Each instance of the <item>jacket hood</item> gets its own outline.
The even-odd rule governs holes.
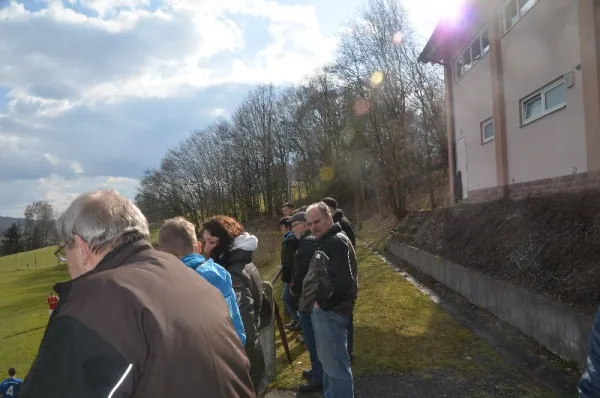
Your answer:
[[[334,221],[335,222],[339,222],[344,216],[345,218],[345,212],[344,214],[343,210],[338,208],[334,214],[333,213],[332,217]]]
[[[181,261],[188,267],[196,271],[201,276],[207,280],[210,284],[219,289],[226,299],[231,293],[231,276],[226,270],[211,259],[205,259],[205,257],[199,254],[194,253],[181,258]]]
[[[253,252],[257,250],[258,246],[258,241],[257,237],[246,232],[238,236],[234,240],[232,250],[239,249],[246,251]]]

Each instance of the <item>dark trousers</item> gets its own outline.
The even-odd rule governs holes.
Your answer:
[[[350,318],[347,328],[347,348],[350,359],[352,359],[353,355],[353,342],[354,338],[353,319],[353,315],[351,315]]]

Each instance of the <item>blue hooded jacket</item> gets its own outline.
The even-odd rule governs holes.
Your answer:
[[[190,254],[180,259],[185,265],[194,270],[208,282],[220,291],[224,297],[229,308],[229,312],[235,329],[244,347],[246,343],[245,329],[243,325],[232,284],[232,280],[228,271],[211,259],[206,260],[201,254]]]

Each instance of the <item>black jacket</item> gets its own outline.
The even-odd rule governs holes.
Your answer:
[[[303,311],[310,311],[316,301],[323,312],[332,310],[344,316],[351,316],[358,291],[357,276],[357,267],[355,251],[353,246],[339,224],[335,223],[331,229],[318,241],[316,250],[310,262],[309,271],[304,280],[302,296],[299,302],[299,309]]]
[[[315,237],[311,235],[310,231],[306,231],[299,241],[298,248],[294,256],[293,267],[294,272],[290,286],[291,293],[295,296],[301,296],[302,292],[302,284],[308,272],[311,259],[313,256],[317,245],[317,241]]]
[[[282,269],[281,280],[285,283],[290,283],[292,278],[293,272],[293,268],[294,256],[299,245],[299,241],[291,231],[282,241],[281,256],[281,263]]]
[[[57,284],[54,289],[60,296],[59,304],[50,318],[36,358],[19,393],[22,398],[106,398],[113,391],[112,398],[138,398],[203,396],[220,397],[242,396],[253,397],[248,360],[230,319],[229,312],[221,293],[172,255],[153,250],[149,242],[142,240],[120,247],[107,254],[95,269],[71,281]]]
[[[339,224],[344,232],[347,236],[355,249],[356,247],[356,235],[355,230],[352,224],[345,215],[341,209],[338,209],[333,216],[333,221]]]
[[[250,372],[255,391],[258,390],[265,371],[265,365],[263,353],[258,338],[258,329],[262,304],[263,294],[263,282],[261,278],[260,273],[253,263],[253,251],[247,250],[240,248],[233,248],[218,261],[231,275],[232,279],[232,283],[240,313],[246,334],[246,344],[245,349],[250,362]],[[251,239],[251,235],[246,234],[247,239]]]

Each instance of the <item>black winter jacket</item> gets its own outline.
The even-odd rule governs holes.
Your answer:
[[[338,209],[333,216],[333,221],[340,224],[342,230],[347,236],[355,249],[356,247],[356,235],[355,230],[352,224],[345,215],[341,209]]]
[[[357,262],[354,248],[346,234],[342,230],[340,224],[335,223],[331,229],[318,241],[317,248],[311,260],[308,273],[303,282],[302,296],[299,302],[299,309],[306,312],[311,310],[315,301],[323,311],[333,311],[349,318],[352,314],[358,290],[357,277]]]
[[[290,283],[294,272],[293,267],[294,258],[297,248],[298,250],[299,241],[293,233],[289,232],[282,240],[281,255],[281,263],[282,269],[281,280],[285,283]]]
[[[317,241],[315,237],[311,235],[310,231],[306,231],[299,241],[299,245],[294,257],[293,268],[294,272],[290,286],[290,290],[293,295],[299,297],[302,293],[302,284],[308,272],[311,259],[313,256],[317,245]]]

